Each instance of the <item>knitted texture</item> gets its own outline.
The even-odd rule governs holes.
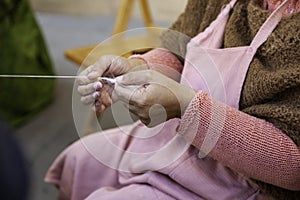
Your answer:
[[[290,1],[288,6],[284,12],[285,17],[286,16],[291,14],[300,10],[300,1],[296,0],[291,0],[293,1]],[[283,1],[284,0],[263,0],[263,8],[270,11],[271,12],[275,10]]]
[[[157,71],[175,80],[179,81],[180,79],[181,74],[183,66],[176,56],[166,49],[160,48],[156,48],[144,54],[140,55],[139,54],[130,56],[129,58],[137,58],[142,59],[146,62],[150,69]]]
[[[258,50],[251,63],[242,89],[240,101],[240,108],[243,112],[270,122],[290,137],[300,147],[300,97],[300,69],[299,65],[300,61],[299,51],[300,37],[300,12],[284,17],[267,40]],[[184,58],[186,51],[186,45],[189,40],[207,27],[216,17],[220,11],[224,3],[228,3],[230,0],[189,0],[185,11],[171,27],[171,29],[185,34],[186,36],[176,34],[172,31],[166,31],[162,36],[162,41],[163,47],[169,49],[177,55]],[[233,9],[225,31],[223,47],[225,48],[249,45],[257,32],[269,15],[269,11],[261,9],[263,1],[249,0],[237,2]],[[294,192],[269,185],[263,183],[259,183],[262,189],[266,189],[270,193],[278,199],[295,199],[300,196],[300,191],[297,196]],[[277,165],[275,163],[272,168]]]
[[[266,121],[249,115],[224,104],[213,99],[207,94],[203,92],[198,92],[187,108],[181,120],[181,124],[178,133],[181,134],[203,153],[207,154],[220,162],[225,166],[229,167],[234,170],[239,172],[248,177],[252,177],[268,183],[274,183],[279,186],[291,188],[295,190],[299,190],[300,182],[300,151],[296,145],[291,145],[291,139],[284,134],[272,124]],[[203,147],[205,140],[209,142],[210,148]],[[275,164],[273,160],[278,160]],[[294,162],[296,160],[299,162]]]

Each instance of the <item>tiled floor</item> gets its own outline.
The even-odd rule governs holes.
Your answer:
[[[29,200],[51,200],[56,199],[57,192],[53,187],[48,185],[43,182],[43,177],[48,167],[58,154],[69,144],[73,141],[79,138],[74,124],[72,108],[72,97],[74,80],[70,79],[57,79],[56,83],[55,98],[54,102],[27,124],[17,130],[17,136],[27,156],[29,164],[31,176],[31,187]],[[57,75],[75,75],[78,70],[78,66],[65,59],[63,54],[64,50],[75,47],[98,43],[109,37],[114,23],[114,18],[110,17],[86,17],[66,16],[41,13],[37,13],[36,17],[44,34]],[[143,25],[138,21],[133,21],[129,27],[140,27]],[[109,119],[106,119],[106,126],[110,128]],[[163,23],[160,25],[166,27],[169,23]]]

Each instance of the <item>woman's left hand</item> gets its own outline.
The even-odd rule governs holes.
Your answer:
[[[179,117],[183,114],[186,108],[196,93],[194,90],[175,81],[165,76],[158,72],[151,70],[143,70],[129,73],[119,77],[117,79],[113,93],[113,101],[120,100],[125,103],[125,104],[133,114],[137,115],[142,122],[149,127],[152,127],[164,122],[169,119]]]

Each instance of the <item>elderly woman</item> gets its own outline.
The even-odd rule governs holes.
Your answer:
[[[214,0],[189,0],[185,11],[172,26],[170,30],[162,34],[162,48],[155,49],[143,55],[135,55],[128,59],[112,56],[101,57],[98,62],[84,71],[80,80],[78,90],[82,96],[81,100],[86,104],[93,103],[95,110],[101,112],[114,101],[122,101],[140,120],[132,125],[109,130],[86,137],[67,148],[56,160],[46,175],[46,181],[55,184],[59,189],[59,199],[274,199],[295,199],[300,197],[300,140],[299,133],[300,101],[299,34],[300,28],[299,1],[257,0],[240,1],[234,0],[221,2]],[[107,83],[98,80],[100,76],[117,76],[113,91]]]

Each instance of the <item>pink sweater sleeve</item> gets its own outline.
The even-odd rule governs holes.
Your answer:
[[[213,99],[207,94],[199,91],[191,102],[182,117],[179,130],[179,134],[181,134],[200,150],[199,157],[208,155],[234,170],[248,177],[291,190],[300,190],[300,150],[290,138],[272,124],[266,121],[249,115],[226,105]]]
[[[156,48],[144,54],[139,54],[128,57],[131,58],[137,58],[142,59],[148,64],[149,68],[159,72],[165,75],[174,80],[179,81],[183,67],[183,66],[176,56],[166,49],[162,48]]]

